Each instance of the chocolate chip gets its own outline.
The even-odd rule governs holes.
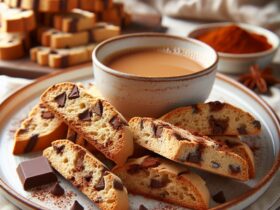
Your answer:
[[[255,120],[251,123],[253,124],[255,128],[260,129],[261,129],[261,125],[260,121],[256,120]]]
[[[85,151],[81,150],[77,155],[77,158],[75,162],[75,170],[78,171],[82,171],[84,169],[84,165],[83,160],[84,162]]]
[[[146,157],[142,163],[141,162],[141,167],[146,169],[147,168],[156,167],[161,164],[159,160],[157,158],[151,157],[147,157],[147,159]]]
[[[192,109],[192,114],[197,114],[201,111],[198,106],[199,105],[191,105]]]
[[[148,208],[146,208],[142,203],[139,207],[139,210],[148,210]]]
[[[52,188],[50,192],[52,192],[50,193],[56,196],[62,196],[63,195],[65,191],[64,190],[59,184],[60,183],[55,183],[55,184]]]
[[[243,125],[239,125],[241,126],[237,128],[238,133],[242,135],[244,135],[248,134],[246,127],[246,125],[245,124],[241,124]]]
[[[131,174],[135,174],[139,172],[142,168],[139,164],[132,164],[131,166],[130,164],[127,170],[127,173],[133,175]]]
[[[173,135],[176,139],[180,141],[183,140],[189,140],[185,138],[180,134],[176,132],[174,132]]]
[[[190,172],[187,170],[183,171],[182,171],[177,174],[177,176],[180,176],[185,174],[189,174]]]
[[[126,123],[120,119],[116,114],[109,122],[112,127],[116,130],[117,130],[121,129],[125,124],[126,126]]]
[[[99,191],[104,189],[105,187],[105,181],[103,176],[102,176],[97,184],[94,186],[95,190]]]
[[[97,102],[92,109],[92,112],[101,117],[103,113],[103,105],[101,100],[98,100]]]
[[[77,201],[75,201],[70,209],[71,210],[83,210],[84,209],[82,205]]]
[[[220,164],[214,161],[211,161],[211,167],[214,168],[220,168]]]
[[[215,102],[210,102],[208,103],[210,110],[210,111],[215,112],[219,111],[224,108],[225,103],[222,103],[218,101],[213,101]]]
[[[166,186],[167,184],[168,183],[160,180],[155,179],[151,179],[150,186],[152,188],[161,188]]]
[[[65,145],[58,146],[54,145],[53,148],[57,154],[62,154],[65,147]]]
[[[66,98],[66,93],[64,92],[60,94],[54,98],[55,101],[58,105],[58,107],[64,107],[65,106]]]
[[[113,182],[113,188],[117,190],[122,191],[123,189],[123,185],[120,181],[115,179]]]
[[[218,193],[212,196],[212,198],[215,202],[220,203],[225,203],[226,201],[223,191],[219,191]]]
[[[203,143],[199,143],[199,144],[195,151],[194,152],[190,152],[188,155],[187,160],[189,162],[196,163],[200,163],[202,160],[202,154],[204,147]]]
[[[68,94],[68,99],[72,100],[73,99],[79,98],[80,97],[79,92],[79,90],[77,86],[75,84],[71,91],[69,95]]]
[[[24,153],[28,153],[32,151],[36,145],[38,140],[39,134],[33,134],[30,138],[24,150]]]
[[[93,201],[96,203],[102,203],[103,201],[104,200],[100,197],[98,197]]]
[[[144,128],[144,120],[142,118],[140,121],[140,129],[143,130]]]
[[[89,174],[85,175],[84,179],[88,182],[90,182],[92,178],[92,172],[90,173]]]
[[[153,127],[154,131],[154,135],[156,138],[160,138],[163,131],[163,127],[159,125],[158,126],[154,125]]]
[[[83,121],[90,121],[92,116],[92,112],[88,109],[86,109],[86,110],[79,114],[78,113],[78,118]]]
[[[236,165],[234,165],[230,164],[229,167],[230,170],[232,174],[236,174],[241,172],[241,170],[240,166]]]
[[[39,107],[43,109],[47,107],[43,104],[39,104]]]
[[[7,42],[10,43],[11,43],[15,40],[12,39]]]
[[[229,148],[232,148],[240,145],[240,143],[238,142],[231,141],[226,139],[224,142]]]
[[[42,111],[41,114],[41,118],[46,119],[53,119],[54,117],[54,116],[51,112],[47,111]]]
[[[211,127],[212,131],[212,133],[213,135],[224,134],[224,133],[227,129],[228,128],[229,118],[223,119],[216,119],[211,115],[209,119],[209,126]]]

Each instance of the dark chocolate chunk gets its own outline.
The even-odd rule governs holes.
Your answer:
[[[96,203],[102,203],[103,201],[102,197],[98,197],[93,201]]]
[[[112,127],[116,130],[117,130],[121,129],[124,125],[128,125],[116,115],[109,121],[109,122]]]
[[[219,168],[220,166],[221,165],[217,162],[213,161],[211,161],[211,167],[214,168]]]
[[[103,105],[101,100],[98,100],[94,107],[92,108],[92,112],[101,117],[103,113]]]
[[[176,132],[173,133],[173,134],[176,139],[180,141],[183,140],[189,140],[185,138],[180,134]]]
[[[150,186],[152,188],[161,188],[166,186],[167,184],[168,183],[161,180],[153,179],[151,179]]]
[[[197,106],[196,104],[191,106],[192,108],[192,114],[197,114],[201,111],[198,106],[198,105]]]
[[[146,157],[142,163],[141,162],[141,167],[143,168],[147,168],[156,167],[161,164],[159,160],[157,158],[151,157],[147,157],[147,159]]]
[[[144,128],[144,120],[142,118],[140,121],[140,129],[143,130]]]
[[[59,184],[60,183],[55,183],[55,184],[52,188],[50,192],[52,192],[50,193],[56,196],[60,196],[64,195],[65,191],[64,190]]]
[[[57,154],[62,154],[65,147],[65,145],[58,146],[54,145],[53,144],[53,148]]]
[[[36,145],[38,140],[39,134],[33,134],[30,138],[24,150],[24,153],[28,153],[32,151]]]
[[[241,124],[243,125],[239,125],[241,126],[237,128],[238,133],[242,135],[244,135],[248,134],[246,127],[246,125],[245,124]]]
[[[240,166],[236,165],[234,165],[230,164],[229,167],[230,170],[232,174],[236,174],[241,172],[241,170]]]
[[[139,164],[133,164],[128,167],[127,172],[129,174],[135,174],[139,172],[142,168]]]
[[[232,148],[240,145],[240,143],[238,142],[231,141],[226,139],[224,142],[229,148]]]
[[[71,210],[83,210],[84,209],[82,205],[77,201],[75,201],[70,209]]]
[[[78,171],[82,171],[84,169],[84,165],[83,160],[84,162],[85,151],[79,151],[77,155],[77,159],[75,161],[75,170]]]
[[[47,184],[54,182],[57,182],[57,178],[48,161],[45,157],[44,158],[43,156],[32,159],[20,163],[17,168],[17,172],[21,182],[25,190],[28,190],[32,188]]]
[[[117,190],[122,191],[124,187],[123,186],[123,185],[120,181],[115,179],[113,182],[113,188]]]
[[[210,102],[208,103],[210,110],[210,111],[214,112],[219,111],[224,108],[225,103],[222,103],[218,101],[213,101],[215,102]]]
[[[209,126],[211,127],[212,131],[212,133],[213,135],[224,134],[224,133],[227,129],[228,128],[229,118],[223,119],[216,119],[211,115],[209,119]]]
[[[199,164],[202,160],[202,154],[204,147],[203,143],[199,143],[199,144],[195,151],[194,152],[190,152],[188,155],[187,160],[188,162],[197,163]]]
[[[75,132],[70,136],[67,138],[70,140],[74,143],[76,142],[78,134]]]
[[[39,104],[39,107],[43,109],[46,108],[48,108],[43,104]]]
[[[163,127],[159,125],[158,126],[154,125],[154,135],[156,138],[160,138],[163,131]]]
[[[90,121],[92,116],[92,111],[88,109],[86,109],[86,110],[79,114],[78,113],[78,118],[83,121]]]
[[[255,128],[260,129],[261,129],[261,125],[260,121],[256,120],[255,120],[251,123],[253,124]]]
[[[94,186],[95,190],[99,191],[104,189],[105,187],[105,181],[103,176],[102,176],[97,184]]]
[[[73,99],[79,98],[80,97],[79,92],[79,90],[77,86],[75,84],[71,91],[69,95],[68,94],[68,99],[72,100]]]
[[[187,170],[183,171],[182,171],[177,174],[177,176],[180,176],[185,174],[189,174],[190,172]]]
[[[41,118],[46,119],[53,119],[54,117],[54,116],[51,112],[47,111],[42,111],[41,114]]]
[[[66,93],[64,92],[60,94],[54,98],[55,101],[58,105],[58,107],[62,107],[61,108],[65,106],[66,98]]]
[[[223,191],[219,191],[218,193],[212,196],[212,199],[217,203],[225,203],[226,201]]]
[[[88,182],[90,182],[92,178],[92,172],[90,173],[89,174],[85,175],[84,179]]]
[[[146,208],[142,203],[139,207],[139,210],[148,210],[148,208]]]

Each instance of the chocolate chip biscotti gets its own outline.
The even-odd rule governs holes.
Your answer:
[[[250,177],[249,172],[249,167],[247,161],[237,154],[232,152],[227,146],[227,145],[204,136],[196,136],[186,130],[181,129],[163,121],[159,120],[154,120],[151,118],[146,118],[134,117],[129,122],[129,126],[133,134],[133,137],[136,143],[143,147],[167,158],[178,162],[187,165],[211,172],[217,174],[243,181],[249,180]]]
[[[50,146],[52,141],[66,137],[67,130],[67,126],[62,121],[55,117],[52,113],[48,111],[44,105],[40,103],[33,108],[29,114],[28,118],[25,119],[21,124],[20,128],[16,132],[14,136],[14,143],[13,154],[19,154],[37,151],[41,151],[47,147]]]
[[[200,135],[252,135],[259,134],[261,130],[261,125],[259,121],[255,119],[252,115],[242,110],[227,103],[224,103],[217,101],[207,103],[178,108],[166,114],[159,119],[170,123],[183,129],[186,129],[195,133],[198,129]]]
[[[91,200],[102,210],[128,210],[128,196],[126,188],[123,185],[121,179],[109,171],[104,164],[103,164],[98,160],[84,148],[67,140],[58,140],[53,142],[51,147],[48,148],[43,151],[43,155],[47,158],[53,168],[57,170],[63,177],[69,181]]]
[[[171,203],[193,209],[208,209],[209,201],[209,192],[205,182],[201,177],[191,172],[185,167],[165,159],[157,157],[146,156],[136,159],[129,159],[127,163],[124,166],[115,168],[112,171],[122,179],[129,192],[142,195]]]
[[[110,104],[106,101],[95,97],[88,93],[88,91],[81,87],[79,87],[73,83],[67,82],[54,85],[44,92],[41,97],[42,101],[53,114],[63,121],[72,129],[87,140],[91,144],[95,146],[95,148],[101,152],[109,159],[120,165],[124,164],[126,160],[133,152],[133,141],[132,136],[126,121],[120,113]]]

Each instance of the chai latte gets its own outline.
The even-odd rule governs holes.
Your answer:
[[[194,73],[200,71],[204,69],[202,65],[190,58],[183,54],[183,50],[176,48],[137,48],[120,52],[119,52],[110,56],[105,60],[104,64],[112,69],[125,73],[132,74],[139,76],[150,77],[165,77],[180,76]]]

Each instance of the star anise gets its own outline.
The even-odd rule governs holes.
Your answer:
[[[258,65],[254,65],[250,67],[250,72],[242,75],[239,78],[239,82],[243,83],[244,85],[253,90],[257,90],[256,89],[261,93],[267,93],[268,91],[269,86],[280,83],[280,80],[275,77],[272,73],[272,69],[267,67],[262,70],[260,69]]]

